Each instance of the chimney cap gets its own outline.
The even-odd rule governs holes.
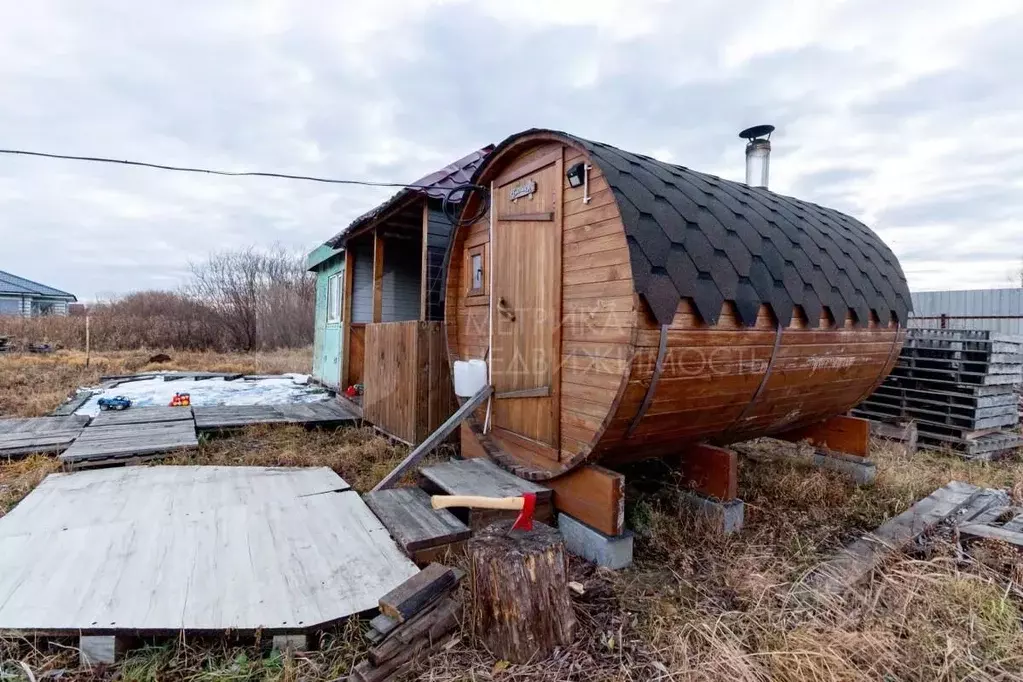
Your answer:
[[[746,128],[739,133],[740,138],[746,139],[751,142],[754,140],[765,136],[769,138],[770,134],[775,130],[775,126],[768,124],[763,124]]]

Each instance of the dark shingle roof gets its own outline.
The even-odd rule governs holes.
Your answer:
[[[488,145],[410,184],[410,186],[402,189],[386,201],[357,218],[340,232],[325,243],[334,249],[342,245],[345,236],[361,227],[412,195],[419,194],[435,199],[444,199],[452,189],[460,185],[469,183],[476,170],[493,149],[493,145]]]
[[[72,294],[20,277],[4,271],[0,271],[0,294],[6,294],[40,296],[63,298],[77,301],[76,297]]]
[[[892,311],[903,326],[912,305],[905,277],[896,256],[873,231],[854,219],[832,209],[677,166],[555,131],[528,130],[503,141],[498,150],[527,134],[547,131],[580,144],[600,167],[616,199],[625,228],[636,290],[644,297],[659,324],[670,324],[681,298],[689,297],[706,323],[716,324],[723,300],[734,301],[743,324],[753,325],[760,303],[768,303],[783,326],[790,322],[794,303],[802,306],[812,321],[823,305],[840,325],[850,308],[855,311],[859,325],[867,322],[871,310],[886,324]]]

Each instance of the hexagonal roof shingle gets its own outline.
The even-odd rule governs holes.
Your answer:
[[[832,209],[698,172],[557,131],[533,129],[512,136],[500,144],[493,155],[524,136],[543,132],[560,136],[584,148],[601,169],[617,201],[625,229],[635,284],[659,324],[670,324],[681,298],[690,298],[705,322],[716,325],[723,300],[733,300],[743,324],[753,325],[760,304],[768,304],[782,324],[789,324],[794,303],[802,306],[812,321],[823,305],[838,322],[846,318],[846,309],[855,310],[858,324],[866,324],[871,310],[885,323],[893,312],[897,321],[905,326],[911,303],[906,278],[897,259],[884,242],[865,225]]]

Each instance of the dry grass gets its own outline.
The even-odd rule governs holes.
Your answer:
[[[812,602],[797,597],[796,586],[808,571],[846,542],[903,510],[952,478],[1015,491],[1018,502],[1023,491],[1023,463],[1016,460],[984,465],[937,453],[921,453],[909,459],[897,449],[877,446],[878,481],[870,488],[856,488],[837,475],[809,467],[806,460],[773,457],[781,446],[768,441],[756,444],[762,458],[741,462],[740,496],[747,502],[745,531],[736,536],[720,537],[695,522],[679,499],[681,491],[670,472],[652,463],[629,470],[629,525],[637,531],[636,566],[616,573],[573,562],[573,577],[586,585],[586,593],[575,601],[580,624],[577,641],[544,663],[503,667],[474,641],[466,627],[458,645],[423,662],[415,679],[448,682],[496,680],[665,681],[729,680],[740,681],[1014,680],[1023,678],[1023,560],[1000,545],[986,545],[967,556],[953,535],[945,531],[913,553],[899,556],[847,599]],[[65,668],[65,679],[174,680],[337,680],[365,653],[356,623],[325,633],[319,652],[283,658],[256,644],[208,640],[162,643],[137,652],[111,670],[79,671],[74,653],[65,649],[39,650],[20,640],[0,640],[0,679],[29,679],[12,664],[23,660],[38,677],[42,672]],[[407,452],[368,429],[312,433],[299,428],[258,428],[200,444],[199,450],[174,460],[179,463],[321,465],[330,466],[361,491],[370,486]],[[7,508],[56,467],[49,458],[0,465],[0,511]]]
[[[184,370],[256,373],[309,372],[312,361],[310,348],[268,352],[242,353],[190,352],[170,351],[172,362],[150,365],[147,360],[161,351],[117,351],[91,354],[89,366],[85,367],[85,353],[78,351],[58,351],[50,354],[0,353],[0,416],[42,416],[52,411],[79,387],[99,384],[100,376],[159,370]]]

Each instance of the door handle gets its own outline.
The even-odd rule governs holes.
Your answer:
[[[498,309],[499,313],[503,315],[509,319],[509,321],[514,322],[515,320],[515,315],[513,310],[502,296],[498,300]]]

